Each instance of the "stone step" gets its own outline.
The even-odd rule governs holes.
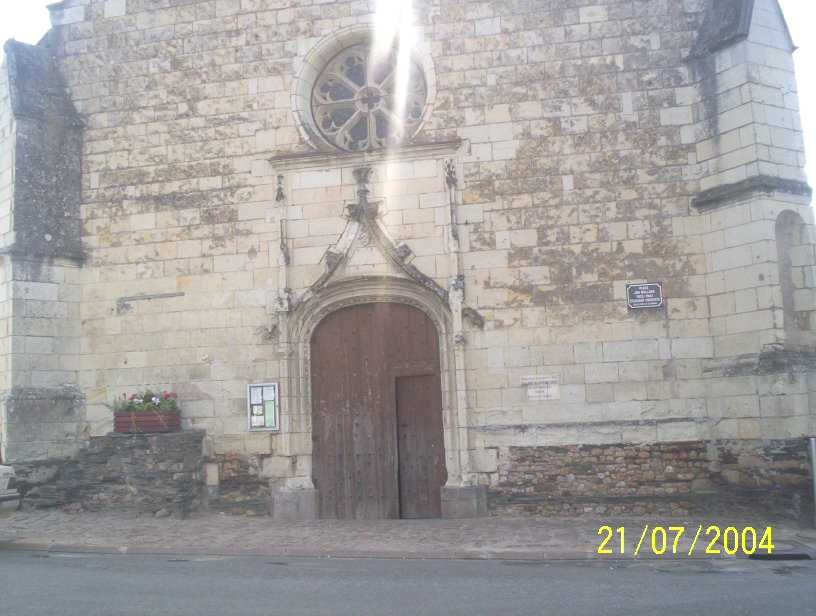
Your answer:
[[[0,466],[0,492],[7,490],[10,482],[15,476],[13,468],[9,466]]]
[[[0,511],[14,511],[19,507],[20,499],[20,495],[16,490],[0,489]]]

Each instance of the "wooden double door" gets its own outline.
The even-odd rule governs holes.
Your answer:
[[[419,309],[398,303],[371,303],[341,309],[329,315],[317,327],[311,341],[311,374],[313,417],[313,479],[318,492],[321,517],[342,519],[425,518],[441,516],[441,488],[447,479],[444,448],[438,333],[432,321]]]

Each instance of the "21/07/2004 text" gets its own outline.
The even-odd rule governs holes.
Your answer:
[[[701,524],[697,528],[681,526],[644,526],[635,545],[627,545],[627,531],[625,527],[601,526],[597,533],[601,539],[596,553],[600,555],[622,555],[631,554],[634,558],[642,554],[681,556],[708,555],[712,556],[744,554],[748,556],[756,554],[774,554],[773,527],[760,528],[711,525],[707,526]]]

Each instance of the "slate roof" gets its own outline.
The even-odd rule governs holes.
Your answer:
[[[63,80],[51,51],[48,47],[40,45],[33,46],[10,39],[4,46],[8,71],[12,110],[15,116],[35,119],[60,118],[72,125],[80,125],[81,121],[69,96]]]
[[[691,53],[691,57],[701,57],[748,38],[755,4],[755,0],[711,0],[711,4],[706,15],[694,47]],[[785,23],[785,27],[792,50],[796,48]]]

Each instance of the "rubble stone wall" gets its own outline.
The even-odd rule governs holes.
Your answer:
[[[202,445],[204,434],[201,430],[168,434],[144,435],[124,435],[114,434],[91,438],[85,447],[72,457],[15,465],[15,486],[23,496],[22,507],[72,507],[91,511],[102,510],[131,511],[152,514],[185,516],[203,505],[204,499],[201,467],[203,459]]]
[[[763,441],[752,440],[605,445],[582,445],[562,447],[512,447],[500,452],[497,481],[490,491],[493,511],[572,515],[587,513],[620,514],[656,514],[673,515],[723,511],[731,515],[741,512],[774,514],[805,521],[813,506],[806,439]]]
[[[745,440],[540,447],[513,447],[497,450],[498,468],[488,494],[491,513],[553,516],[649,514],[664,515],[766,515],[808,521],[813,504],[807,443],[804,439],[788,440]],[[66,507],[87,510],[111,510],[182,516],[201,509],[236,514],[264,515],[269,511],[270,482],[262,476],[259,458],[233,454],[206,458],[202,448],[203,431],[155,435],[111,435],[92,438],[86,448],[72,458],[16,465],[12,487],[21,491],[23,507]],[[208,460],[218,467],[219,482],[206,493],[202,467]]]

